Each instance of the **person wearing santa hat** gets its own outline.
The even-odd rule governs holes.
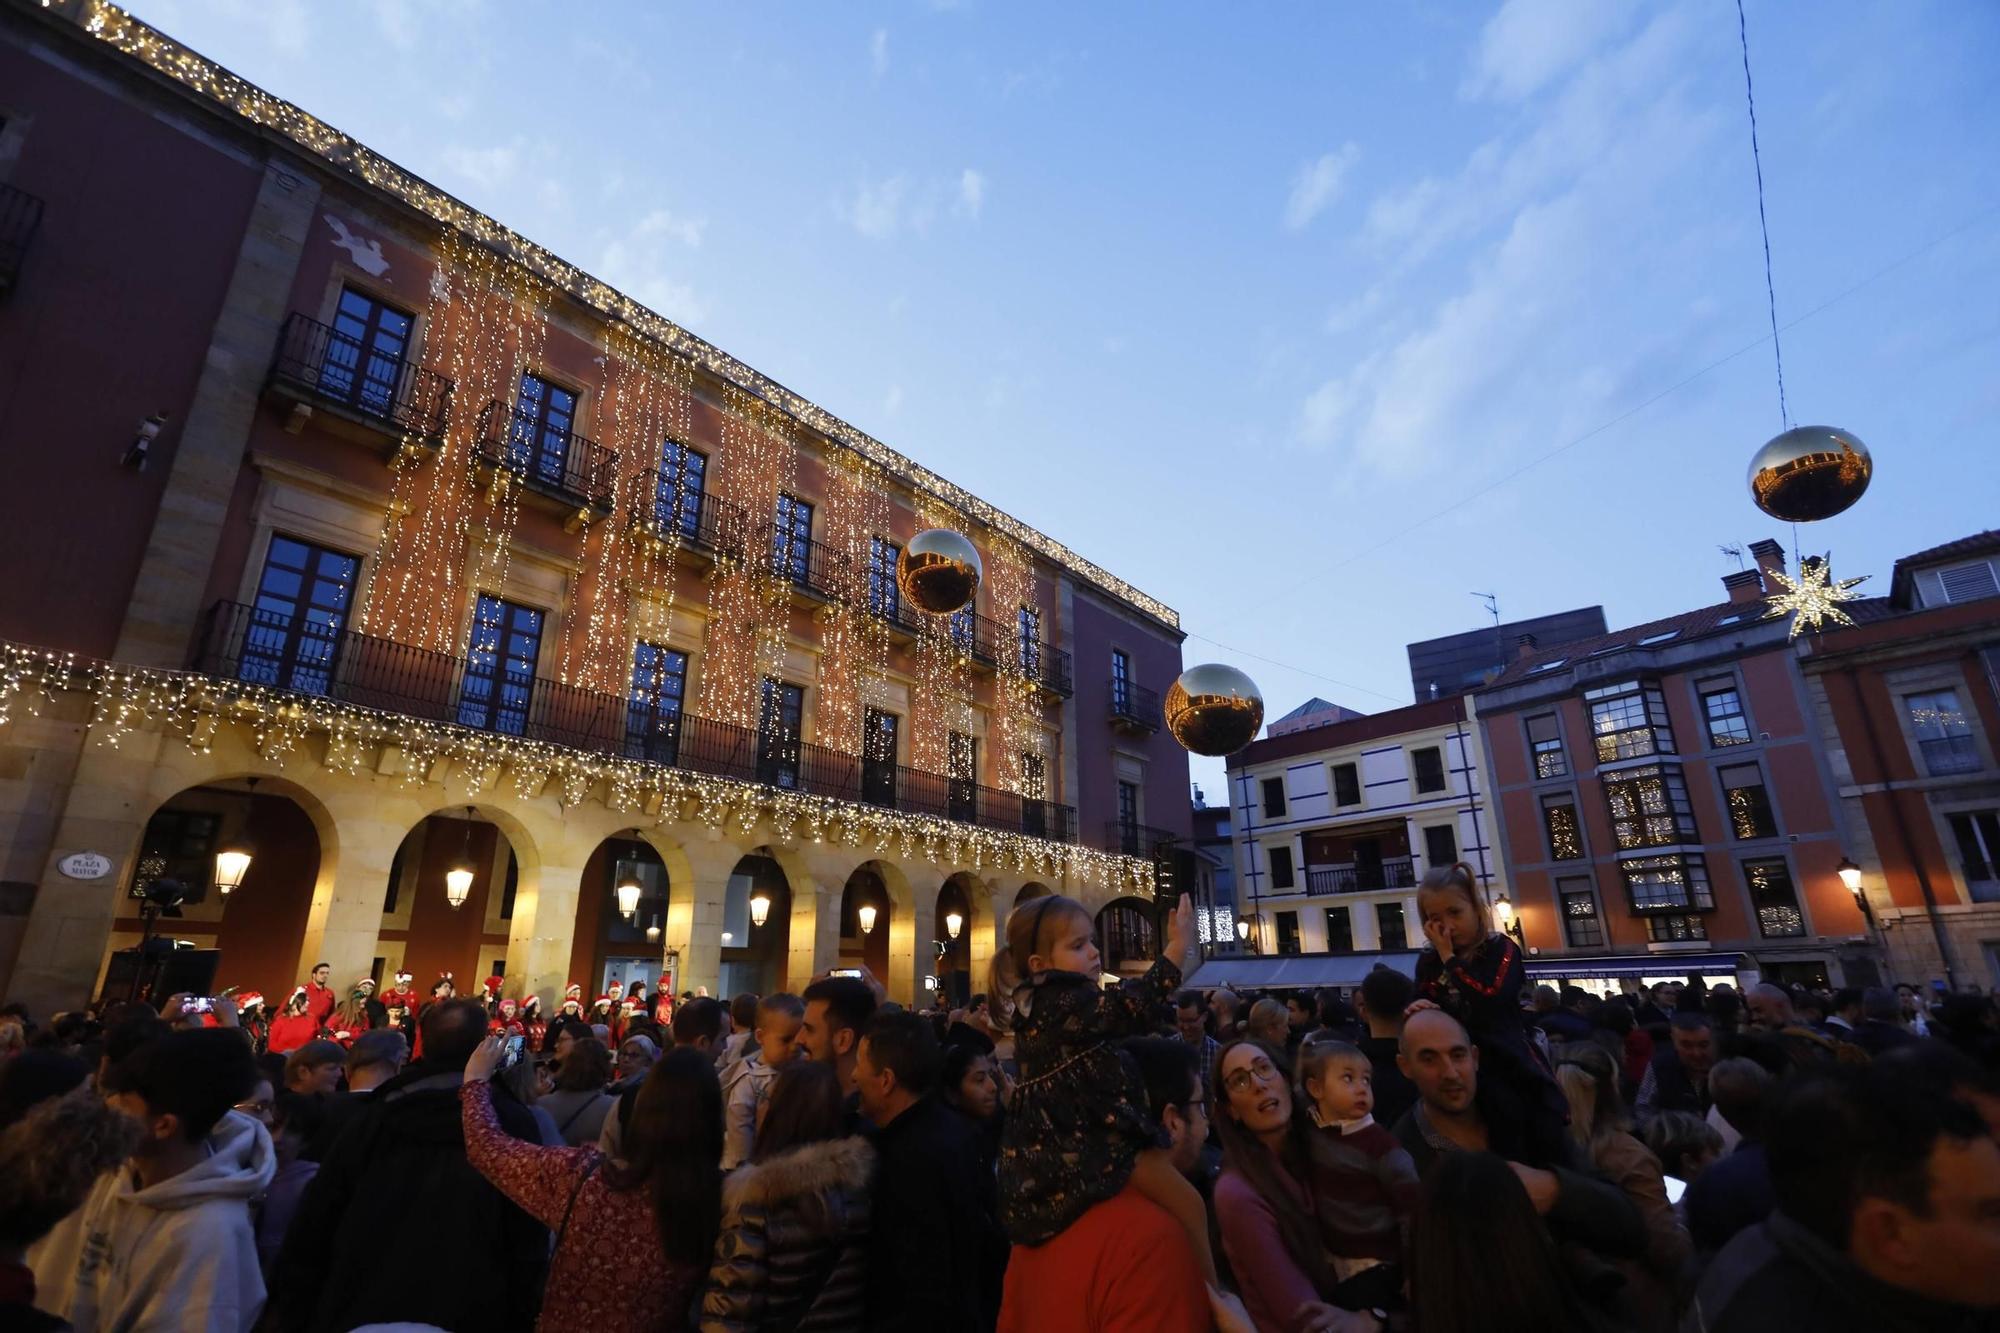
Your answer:
[[[500,999],[489,1022],[489,1033],[493,1035],[525,1035],[525,1028],[518,1018],[518,1002],[511,997]]]
[[[486,1007],[490,1016],[497,1012],[501,991],[504,984],[504,978],[498,975],[490,975],[482,984],[482,1000]]]
[[[269,1017],[265,1011],[264,997],[257,991],[233,992],[232,997],[238,1007],[238,1026],[250,1037],[254,1051],[261,1055],[266,1050],[269,1032]]]
[[[309,982],[304,988],[308,996],[307,1012],[321,1028],[326,1027],[339,1001],[329,985],[330,965],[324,962],[315,964],[311,970]]]
[[[395,1027],[402,1031],[407,1038],[412,1035],[418,1001],[413,988],[413,974],[399,969],[394,975],[394,985],[380,997],[385,1011],[385,1025]]]
[[[373,1025],[368,1006],[371,1001],[373,986],[372,979],[365,978],[350,988],[349,997],[335,1012],[329,1024],[331,1038],[344,1047],[351,1047],[355,1039],[371,1029]]]
[[[555,1050],[561,1033],[567,1028],[588,1029],[584,1018],[580,984],[572,982],[565,990],[564,998],[555,1017],[547,1026],[546,1032],[537,1044],[537,1049],[545,1053],[551,1053]]]
[[[527,1038],[527,1048],[532,1051],[539,1051],[543,1049],[549,1025],[542,1017],[539,996],[531,992],[522,1002],[519,1011],[519,1020]]]
[[[321,1026],[308,1012],[308,990],[302,986],[295,989],[286,1002],[284,1014],[271,1023],[267,1039],[267,1052],[274,1054],[286,1054],[305,1045],[316,1037]]]

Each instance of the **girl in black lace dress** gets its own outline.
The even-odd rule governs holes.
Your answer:
[[[1052,895],[1032,900],[1015,910],[1008,925],[1008,945],[1027,979],[1017,992],[1014,1028],[1020,1080],[1009,1106],[999,1161],[1002,1219],[1012,1243],[1033,1246],[1052,1240],[1091,1207],[1133,1186],[1182,1222],[1213,1286],[1204,1204],[1195,1188],[1174,1168],[1164,1149],[1164,1133],[1148,1114],[1146,1093],[1136,1069],[1114,1044],[1121,1037],[1154,1033],[1162,1005],[1182,980],[1179,962],[1189,956],[1193,935],[1191,902],[1184,896],[1167,930],[1167,948],[1144,977],[1107,989],[1099,988],[1100,962],[1089,911],[1073,899]]]

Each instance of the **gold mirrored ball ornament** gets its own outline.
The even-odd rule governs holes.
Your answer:
[[[1263,722],[1264,704],[1255,682],[1242,671],[1224,664],[1201,664],[1184,671],[1167,693],[1164,710],[1167,727],[1177,742],[1192,753],[1212,757],[1225,756],[1243,748],[1255,738]]]
[[[948,615],[972,604],[983,574],[980,556],[970,540],[958,532],[946,529],[932,529],[917,533],[897,558],[897,583],[902,597],[922,611],[934,615]]]
[[[1872,458],[1864,444],[1851,433],[1827,426],[1801,426],[1787,431],[1765,443],[1751,461],[1748,479],[1754,502],[1766,513],[1786,522],[1809,522],[1829,518],[1851,507],[1865,493],[1872,475]]]

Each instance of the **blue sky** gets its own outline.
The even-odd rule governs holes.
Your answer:
[[[1472,590],[1496,592],[1509,620],[1599,602],[1618,626],[1721,599],[1719,544],[1791,535],[1750,505],[1743,475],[1753,449],[1779,430],[1734,5],[1727,0],[1275,5],[942,3],[712,6],[150,0],[134,10],[190,45],[346,130],[1177,607],[1190,634],[1187,660],[1233,660],[1262,682],[1274,717],[1313,693],[1370,712],[1410,701],[1403,644],[1483,623]],[[1877,476],[1863,504],[1800,535],[1881,592],[1896,556],[2000,522],[2000,6],[1965,0],[1750,4],[1748,18],[1781,323],[1792,419],[1846,426],[1875,451]],[[1220,764],[1197,763],[1196,778],[1218,792]]]

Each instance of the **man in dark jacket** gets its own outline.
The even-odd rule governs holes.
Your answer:
[[[932,1096],[942,1057],[931,1025],[919,1014],[898,1011],[873,1017],[855,1057],[855,1079],[862,1110],[877,1127],[874,1139],[879,1159],[873,1194],[865,1326],[873,1333],[980,1333],[995,1327],[1008,1248],[997,1219],[996,1181],[982,1168],[980,1152],[966,1121]]]
[[[465,1064],[487,1033],[488,1015],[475,999],[434,1004],[421,1019],[425,1059],[375,1091],[344,1129],[307,1187],[273,1273],[269,1326],[287,1333],[336,1333],[373,1322],[412,1322],[485,1333],[527,1333],[536,1321],[549,1246],[549,1232],[505,1198],[466,1161],[458,1092]],[[537,1124],[529,1110],[495,1091],[494,1108],[505,1131],[524,1141],[538,1142]]]
[[[2000,1214],[2000,1150],[1975,1110],[1895,1071],[1850,1066],[1802,1074],[1782,1089],[1768,1122],[1767,1151],[1778,1207],[1768,1219],[1737,1236],[1706,1270],[1686,1326],[1712,1333],[1765,1333],[1777,1329],[1809,1329],[1817,1333],[1948,1333],[1993,1328],[2000,1306],[2000,1240],[1991,1219]]]
[[[1575,986],[1565,984],[1560,993],[1559,1002],[1544,1010],[1541,1002],[1544,991],[1550,992],[1550,999],[1556,999],[1556,993],[1546,986],[1538,987],[1536,994],[1538,1015],[1536,1023],[1548,1036],[1552,1044],[1591,1041],[1595,1026],[1582,1011],[1589,999],[1588,993]]]
[[[1649,1123],[1658,1112],[1673,1110],[1704,1116],[1712,1104],[1707,1078],[1716,1058],[1716,1041],[1710,1018],[1699,1011],[1676,1011],[1671,1021],[1671,1044],[1657,1050],[1641,1082],[1635,1100],[1635,1114],[1642,1125]]]
[[[1863,994],[1861,1004],[1861,1020],[1845,1038],[1874,1058],[1897,1048],[1915,1043],[1919,1039],[1901,1023],[1900,1003],[1895,992],[1885,987],[1870,987]]]
[[[1373,1074],[1374,1112],[1377,1123],[1390,1128],[1417,1102],[1416,1089],[1397,1064],[1398,1047],[1406,1010],[1415,997],[1414,982],[1408,975],[1380,965],[1365,977],[1357,993],[1359,1014],[1366,1028],[1366,1036],[1357,1043],[1369,1060]]]

